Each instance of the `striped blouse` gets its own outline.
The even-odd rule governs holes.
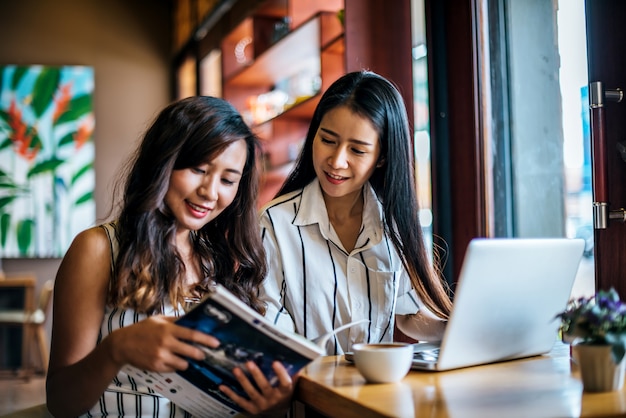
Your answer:
[[[139,384],[124,372],[120,371],[97,402],[83,417],[99,417],[104,416],[127,417],[191,417],[191,415],[174,404],[166,398],[159,395],[147,387]],[[136,313],[131,309],[112,308],[106,305],[104,318],[102,323],[98,343],[115,330],[135,323],[145,319],[148,315]],[[111,262],[112,274],[115,274],[114,260],[118,251],[117,240],[114,223],[109,223],[101,226],[107,233],[111,246]],[[164,315],[177,316],[182,313],[171,308],[168,304],[164,309]]]
[[[352,344],[360,342],[388,342],[393,340],[394,324],[396,320],[406,334],[421,340],[440,340],[445,324],[433,315],[421,302],[411,287],[410,280],[392,243],[384,232],[382,207],[370,185],[364,188],[364,205],[361,228],[354,250],[349,253],[345,250],[329,220],[319,183],[316,179],[303,189],[282,196],[265,205],[260,214],[261,231],[268,262],[268,273],[261,290],[261,298],[267,305],[266,317],[283,329],[292,330],[310,339],[320,336],[343,324],[362,319],[370,320],[341,332],[328,341],[327,354],[340,354],[351,349]]]

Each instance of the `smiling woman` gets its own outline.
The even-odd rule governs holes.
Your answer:
[[[188,232],[201,229],[205,224],[218,216],[232,203],[236,196],[247,158],[246,141],[238,140],[229,145],[212,160],[193,167],[173,170],[170,178],[169,187],[165,197],[165,203],[177,221],[177,227],[178,247],[182,249],[189,246]]]
[[[236,110],[223,99],[195,96],[174,103],[164,109],[147,131],[120,186],[124,188],[116,221],[86,230],[77,236],[62,262],[56,280],[52,347],[47,382],[47,404],[54,416],[189,416],[184,410],[135,381],[121,369],[127,363],[142,370],[170,372],[187,368],[187,358],[201,360],[205,355],[194,343],[215,348],[220,343],[214,336],[174,324],[174,318],[184,313],[190,299],[201,298],[216,281],[255,309],[262,312],[257,290],[265,272],[264,252],[258,234],[250,233],[258,228],[256,212],[258,142]],[[293,383],[284,367],[276,361],[272,366],[278,377],[277,385],[272,387],[258,367],[247,365],[255,385],[238,369],[233,372],[249,398],[220,387],[243,411],[254,414],[281,407],[290,399]]]
[[[278,197],[265,206],[261,215],[262,234],[268,262],[268,277],[263,283],[261,296],[268,304],[267,315],[271,321],[313,339],[347,323],[363,320],[348,331],[335,335],[326,345],[327,353],[339,354],[349,351],[354,343],[393,342],[395,323],[414,339],[440,340],[451,304],[436,266],[430,263],[418,218],[419,211],[414,180],[414,164],[407,112],[402,98],[392,82],[374,73],[363,71],[349,73],[339,78],[322,96],[313,116],[302,152]]]

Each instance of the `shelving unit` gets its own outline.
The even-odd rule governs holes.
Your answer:
[[[272,198],[285,180],[304,141],[313,112],[323,93],[329,85],[346,72],[344,30],[337,13],[343,6],[343,1],[269,0],[254,13],[245,19],[222,40],[221,47],[222,57],[223,97],[237,108],[262,141],[264,156],[263,172],[259,203],[263,204]]]
[[[285,177],[285,173],[305,135],[315,107],[321,96],[331,83],[346,72],[368,69],[388,78],[398,85],[405,101],[409,115],[413,115],[412,47],[411,40],[411,0],[395,0],[392,7],[378,0],[197,0],[206,7],[191,14],[190,25],[181,28],[193,28],[182,49],[177,48],[173,63],[175,74],[179,74],[189,55],[196,64],[197,79],[189,75],[188,80],[177,80],[179,94],[188,87],[197,94],[210,94],[228,98],[244,115],[253,99],[285,86],[282,75],[288,78],[293,75],[289,70],[306,67],[303,62],[316,62],[310,66],[320,70],[315,89],[297,99],[295,103],[263,115],[247,115],[251,125],[263,140],[267,160],[264,165],[267,169],[263,180],[261,202],[265,202],[277,191]],[[302,36],[311,21],[317,22],[317,36]],[[237,44],[242,60],[237,62],[234,54]],[[344,9],[343,23],[338,20],[337,11]],[[189,10],[194,11],[193,0],[185,0]],[[291,41],[301,37],[301,42]]]

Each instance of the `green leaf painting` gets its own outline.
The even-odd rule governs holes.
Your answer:
[[[94,68],[83,66],[30,66],[0,65],[0,258],[62,257],[77,233],[95,223],[94,186],[95,188],[93,135],[95,126],[93,107]]]

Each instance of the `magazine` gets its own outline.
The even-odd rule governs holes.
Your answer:
[[[206,354],[204,360],[199,361],[188,359],[190,365],[186,370],[173,373],[158,373],[141,370],[129,365],[124,366],[124,371],[137,382],[144,384],[195,416],[204,417],[220,417],[235,416],[242,413],[242,409],[218,389],[221,384],[226,385],[243,396],[247,396],[232,373],[233,368],[237,367],[246,373],[245,363],[250,360],[254,361],[273,385],[279,382],[270,364],[276,360],[280,361],[292,376],[314,359],[326,353],[322,344],[328,337],[346,327],[342,327],[325,336],[316,343],[294,333],[284,332],[248,306],[221,285],[216,285],[214,289],[196,306],[175,322],[178,324],[203,331],[216,337],[220,342],[220,346],[214,349],[198,345]]]

